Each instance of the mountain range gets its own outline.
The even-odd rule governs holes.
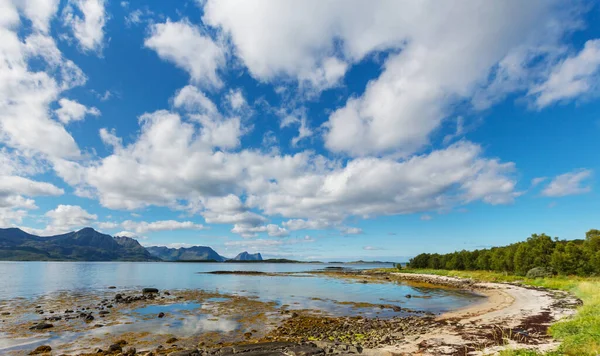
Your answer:
[[[137,240],[128,237],[103,234],[91,228],[87,228],[64,234],[46,237],[42,237],[31,234],[17,228],[0,228],[0,260],[19,261],[210,261],[223,262],[228,260],[209,247],[201,246],[194,246],[186,248],[172,248],[157,246],[144,248]],[[232,260],[241,261],[262,261],[261,253],[253,254],[243,251]]]

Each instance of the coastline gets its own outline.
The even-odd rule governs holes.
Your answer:
[[[177,334],[172,336],[182,338],[176,343],[165,343],[166,337],[151,338],[147,343],[140,343],[139,334],[132,333],[120,336],[99,338],[97,344],[106,351],[97,354],[114,355],[119,353],[107,352],[112,344],[125,341],[143,350],[152,350],[154,355],[166,355],[180,351],[181,355],[210,354],[227,355],[231,353],[243,356],[241,345],[253,344],[252,355],[271,354],[290,354],[290,350],[299,350],[299,354],[310,351],[315,355],[328,354],[402,355],[407,354],[438,355],[471,355],[496,353],[506,348],[529,348],[541,351],[554,349],[559,344],[547,335],[547,327],[552,323],[573,313],[580,301],[566,293],[505,283],[478,282],[468,279],[432,275],[372,270],[327,271],[312,272],[338,278],[349,278],[358,283],[408,283],[412,285],[458,289],[484,296],[480,302],[436,316],[418,315],[380,319],[376,317],[351,316],[341,317],[322,315],[320,309],[292,310],[246,297],[205,293],[200,291],[162,291],[154,298],[134,300],[126,304],[118,303],[114,292],[107,290],[104,296],[90,297],[88,310],[101,309],[109,303],[114,305],[101,319],[103,325],[98,331],[120,323],[119,310],[150,305],[167,305],[171,303],[198,302],[212,308],[211,315],[205,322],[212,322],[225,316],[232,317],[241,313],[247,315],[242,324],[253,332],[220,340],[215,333],[190,340]],[[53,309],[60,310],[74,302],[65,297],[64,304],[54,305]],[[59,332],[72,330],[60,323],[53,330]],[[193,311],[181,313],[177,318],[195,315]],[[35,310],[35,303],[27,306],[26,310]],[[135,296],[136,291],[128,291],[128,295]],[[140,352],[134,354],[147,354],[151,351]],[[87,327],[95,328],[94,322]],[[387,307],[383,304],[372,307]],[[72,350],[78,348],[74,343]]]

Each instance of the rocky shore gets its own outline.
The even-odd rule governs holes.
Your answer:
[[[49,332],[54,335],[85,333],[96,336],[67,341],[54,351],[50,345],[38,345],[29,349],[21,348],[9,354],[54,355],[62,354],[95,355],[170,355],[181,356],[204,355],[228,356],[290,355],[295,356],[363,354],[368,355],[475,355],[496,352],[504,348],[527,347],[542,350],[552,349],[557,344],[549,338],[546,331],[550,323],[572,313],[580,301],[566,294],[508,284],[492,283],[480,283],[470,280],[425,275],[364,271],[323,271],[334,278],[349,278],[361,283],[409,283],[422,286],[427,285],[468,290],[486,296],[481,303],[438,316],[420,314],[413,311],[413,316],[398,316],[382,319],[374,317],[336,317],[323,315],[317,310],[289,310],[288,306],[259,301],[255,298],[204,292],[198,290],[162,291],[152,288],[135,291],[114,290],[111,286],[103,293],[94,296],[68,295],[34,301],[15,301],[10,309],[0,304],[3,333],[9,337],[37,336]],[[200,315],[206,315],[199,322],[212,324],[215,328],[194,336],[155,334],[149,329],[132,330],[114,334],[111,328],[136,323],[134,319],[127,319],[131,311],[148,306],[170,306],[179,303],[197,303],[197,308],[174,314],[167,310],[138,316],[138,320],[163,320],[169,323],[178,323]],[[399,313],[404,309],[389,304],[369,305],[358,303],[360,307],[379,308],[396,308]],[[235,320],[235,327],[219,329],[228,320]],[[31,315],[39,315],[38,320],[32,319]]]

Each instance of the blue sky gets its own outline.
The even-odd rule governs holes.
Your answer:
[[[143,245],[209,245],[228,257],[245,250],[271,257],[328,260],[378,259],[401,260],[421,252],[444,252],[508,244],[541,232],[567,239],[582,238],[587,230],[598,227],[600,205],[597,193],[600,144],[600,8],[593,2],[530,1],[526,2],[432,1],[179,1],[25,0],[0,0],[0,226],[15,226],[45,236],[91,226],[102,232],[136,237]]]

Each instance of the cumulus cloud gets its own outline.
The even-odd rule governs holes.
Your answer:
[[[73,35],[79,44],[80,48],[85,52],[92,51],[101,52],[103,46],[104,34],[104,28],[107,16],[105,10],[105,0],[69,0],[63,11],[63,21],[64,25],[70,27]]]
[[[559,102],[577,98],[585,94],[597,92],[600,87],[598,83],[600,80],[600,39],[588,40],[580,52],[572,56],[566,58],[553,68],[546,81],[532,88],[528,94],[535,97],[535,106],[540,109],[548,106],[555,102]]]
[[[21,9],[27,17],[31,20],[33,27],[41,32],[46,33],[49,31],[49,23],[55,15],[58,9],[59,0],[24,0],[24,1],[15,2]]]
[[[549,197],[558,197],[581,194],[587,193],[591,191],[591,187],[588,181],[592,175],[592,170],[586,169],[582,169],[572,172],[562,174],[553,178],[543,190],[542,195]]]
[[[48,225],[43,229],[23,228],[28,232],[44,236],[55,235],[65,233],[85,227],[87,227],[94,223],[97,219],[97,215],[91,214],[81,207],[74,205],[64,205],[60,204],[56,209],[48,211],[44,216],[50,220]]]
[[[150,222],[140,221],[140,222],[128,220],[121,223],[120,225],[127,230],[133,231],[137,234],[144,234],[150,232],[164,231],[183,230],[201,230],[205,228],[203,225],[194,223],[190,221],[183,221],[167,220]]]
[[[275,236],[285,236],[284,228],[296,229],[301,225],[325,226],[339,224],[349,216],[366,217],[412,213],[447,208],[478,200],[491,204],[509,204],[520,194],[515,191],[514,164],[483,157],[481,148],[473,143],[461,141],[442,149],[404,160],[370,157],[351,160],[344,164],[307,151],[291,155],[280,155],[248,150],[229,152],[215,150],[198,133],[200,129],[176,115],[165,110],[141,116],[141,132],[137,140],[127,146],[118,148],[110,155],[87,166],[81,166],[72,162],[57,170],[64,178],[86,190],[92,191],[104,206],[113,209],[133,209],[153,205],[189,210],[201,214],[207,223],[232,224],[234,232],[246,237],[254,237],[258,233],[265,233]],[[288,219],[281,228],[269,223],[265,216],[281,216]]]
[[[446,2],[441,5],[434,1],[328,1],[326,5],[318,1],[286,2],[273,3],[264,1],[241,4],[235,1],[198,1],[204,8],[204,22],[221,30],[231,39],[237,55],[256,79],[273,82],[283,77],[295,80],[301,85],[307,82],[321,90],[331,86],[342,78],[350,66],[373,54],[388,51],[392,52],[385,61],[381,75],[370,82],[362,95],[350,98],[345,105],[331,114],[324,133],[326,147],[332,151],[357,156],[394,152],[409,155],[428,145],[430,136],[452,112],[457,104],[486,88],[487,102],[507,92],[526,89],[513,83],[519,76],[520,70],[509,71],[513,67],[522,68],[536,62],[545,62],[555,51],[559,51],[564,32],[576,26],[577,20],[570,17],[575,11],[561,11],[559,1],[530,1],[526,3],[511,1],[490,4],[473,1]],[[497,83],[488,88],[488,82]]]
[[[99,116],[100,112],[97,108],[93,107],[88,108],[84,105],[79,103],[76,101],[63,98],[58,101],[60,108],[55,111],[58,118],[62,123],[67,124],[72,121],[79,121],[83,120],[86,115]]]
[[[222,82],[217,72],[225,63],[225,50],[211,39],[208,35],[203,34],[198,27],[185,20],[174,22],[168,20],[164,23],[154,24],[150,26],[150,36],[145,40],[144,45],[153,50],[163,59],[171,62],[189,73],[192,81],[196,84],[206,87],[222,87]]]

